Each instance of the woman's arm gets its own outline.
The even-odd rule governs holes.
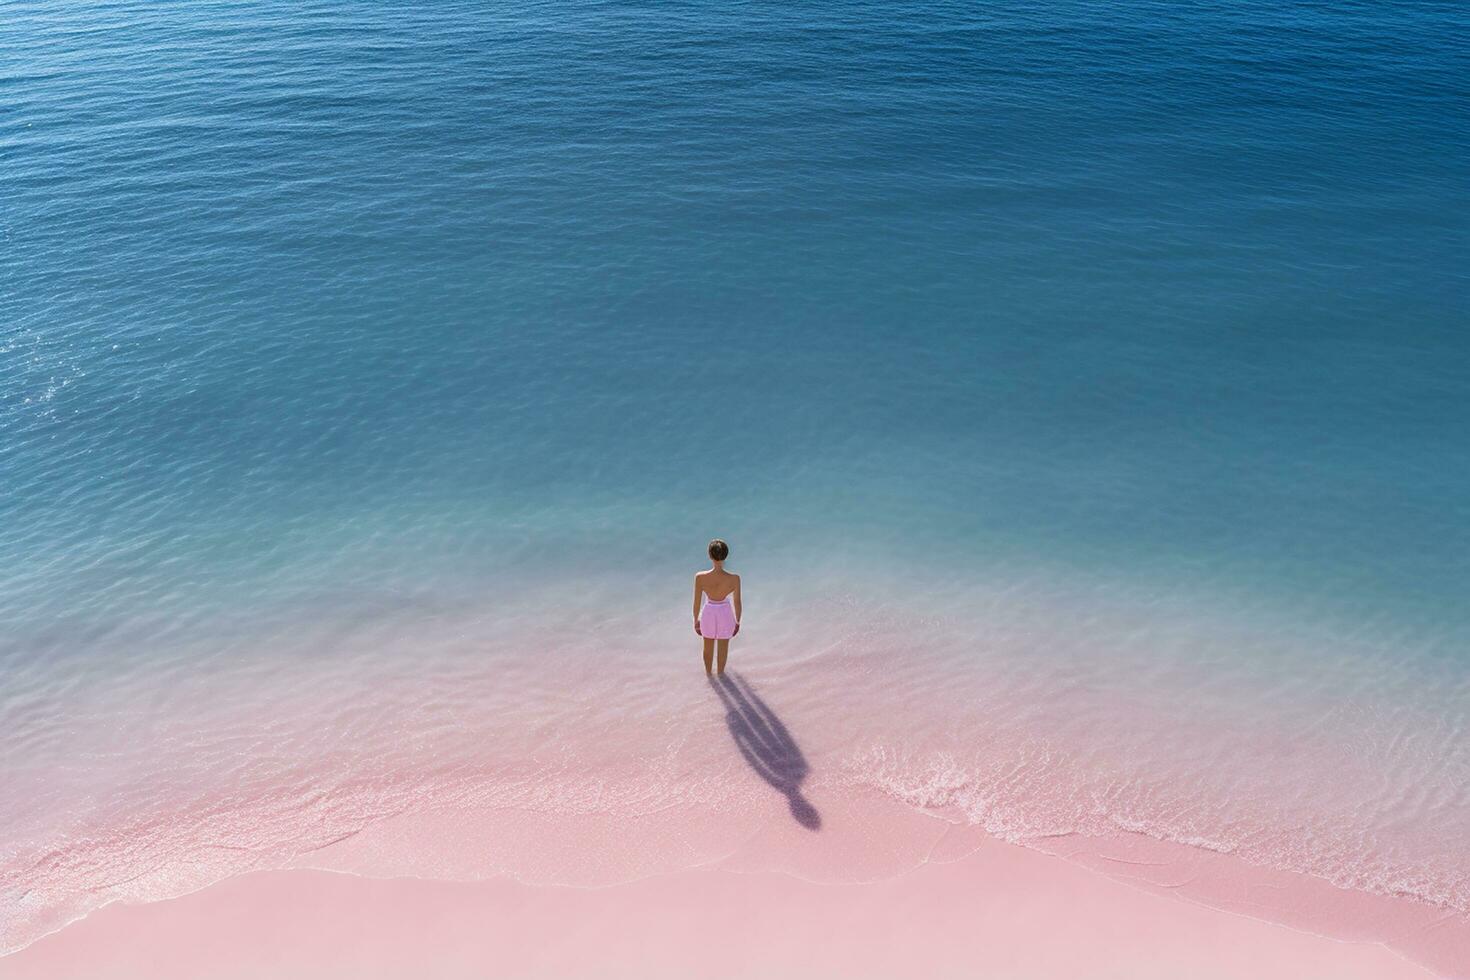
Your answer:
[[[697,635],[702,635],[699,621],[700,605],[700,584],[699,577],[697,574],[694,580],[693,609],[694,629]]]
[[[734,607],[736,622],[732,636],[738,634],[742,612],[742,603],[740,577],[736,576],[734,592]]]

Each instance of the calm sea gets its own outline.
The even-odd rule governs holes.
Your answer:
[[[0,684],[0,947],[13,948],[109,897],[155,897],[248,867],[282,866],[325,841],[418,806],[648,812],[669,801],[731,808],[771,796],[735,755],[697,665],[688,583],[711,536],[728,538],[748,596],[735,658],[805,747],[813,803],[864,786],[1015,838],[1120,827],[1470,911],[1470,617],[1463,599],[1470,552],[1470,17],[1459,2],[579,2],[10,2],[0,8]]]

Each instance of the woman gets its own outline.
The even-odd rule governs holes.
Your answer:
[[[723,564],[729,553],[729,547],[723,540],[715,539],[709,543],[708,552],[713,567],[695,574],[693,612],[695,633],[703,638],[703,657],[707,675],[712,672],[714,650],[718,649],[717,673],[724,674],[728,654],[729,640],[738,633],[742,614],[740,577],[725,570]]]

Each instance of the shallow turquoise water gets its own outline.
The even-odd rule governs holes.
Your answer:
[[[1043,605],[1101,642],[1085,650],[1065,637],[1024,650],[1064,686],[1088,669],[1125,691],[1131,669],[1157,700],[1228,675],[1215,718],[1292,729],[1379,719],[1385,754],[1356,830],[1400,819],[1420,777],[1444,779],[1410,817],[1449,835],[1466,818],[1464,724],[1470,394],[1467,19],[1456,3],[991,4],[364,4],[318,3],[11,3],[2,21],[0,262],[0,665],[18,679],[0,706],[10,767],[87,757],[61,716],[113,683],[183,718],[162,680],[219,671],[266,656],[287,674],[452,621],[458,636],[613,616],[652,672],[707,537],[726,536],[780,642],[809,635],[811,591],[838,590],[861,606],[966,615],[977,635],[1034,636],[965,585]],[[149,768],[141,759],[93,761],[92,776],[54,789],[81,822],[146,803]],[[1007,671],[952,638],[920,632],[908,654],[967,665],[976,690]],[[1467,872],[1443,842],[1404,861],[1447,873],[1433,896],[1461,895]],[[1185,801],[1217,761],[1164,755],[1144,764],[1179,776]],[[49,846],[30,803],[0,811],[25,848]],[[918,668],[904,689],[917,704],[954,680]],[[991,735],[979,713],[957,722],[969,738]],[[996,685],[1016,702],[1047,691]],[[768,639],[771,664],[799,654]],[[139,720],[142,747],[161,723]]]

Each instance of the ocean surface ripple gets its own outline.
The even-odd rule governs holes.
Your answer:
[[[991,3],[399,3],[11,1],[0,18],[0,162],[0,951],[12,950],[108,901],[160,899],[246,870],[307,865],[377,827],[460,820],[487,835],[361,860],[364,871],[597,883],[715,858],[669,829],[710,813],[746,835],[811,807],[810,847],[843,833],[840,800],[863,794],[1016,841],[1127,831],[1470,914],[1470,625],[1462,593],[1470,568],[1470,273],[1470,29],[1456,2]],[[711,535],[730,539],[749,594],[733,662],[782,725],[801,777],[751,771],[699,670],[686,581]],[[550,845],[567,821],[618,821],[617,844],[567,865]]]

